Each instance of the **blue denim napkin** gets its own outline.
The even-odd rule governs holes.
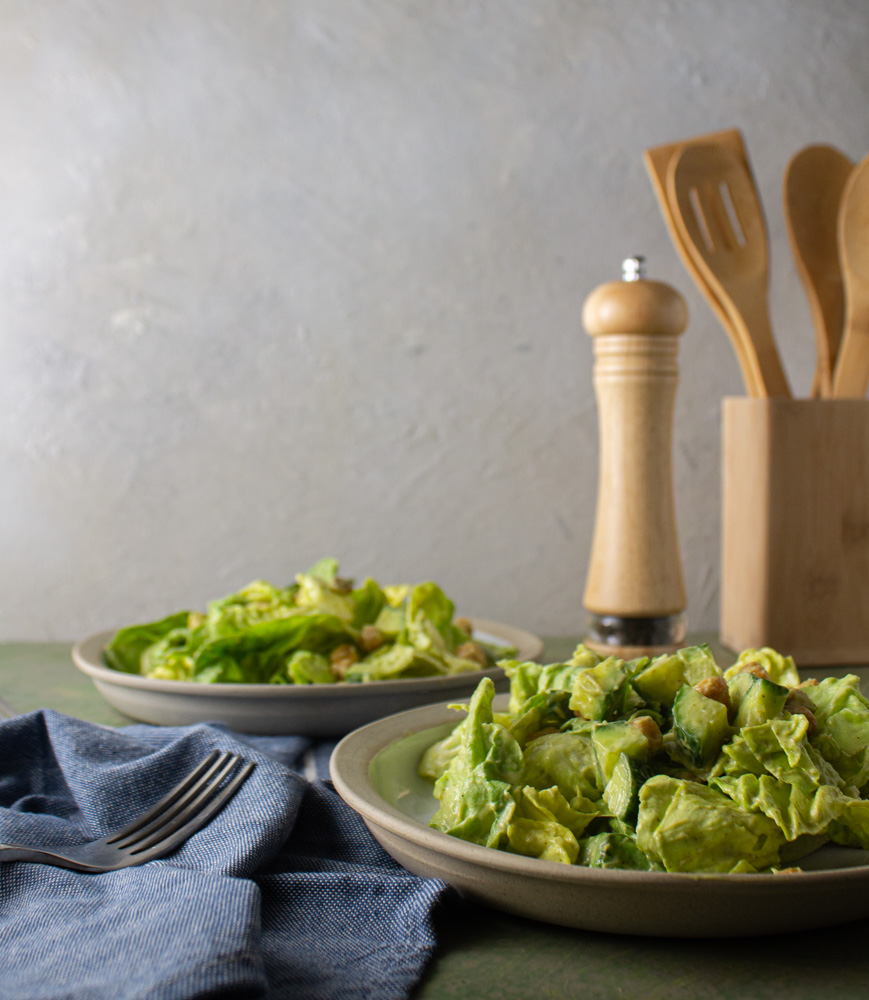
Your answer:
[[[323,768],[328,748],[305,739],[241,736],[215,724],[173,729],[138,725],[115,731],[44,709],[0,723],[0,842],[71,844],[104,836],[157,800],[214,748],[232,750],[257,763],[255,771],[220,814],[173,854],[142,866],[96,876],[25,862],[0,862],[0,994],[4,1000],[145,1000],[184,1000],[201,997],[336,1000],[405,998],[417,982],[436,945],[432,921],[433,909],[450,891],[443,882],[414,877],[391,859],[325,780],[308,780],[300,771]]]

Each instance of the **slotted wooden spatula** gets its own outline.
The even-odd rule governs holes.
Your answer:
[[[668,190],[668,177],[673,160],[689,145],[718,145],[730,150],[748,165],[744,141],[740,130],[734,128],[715,132],[646,149],[642,155],[666,225],[675,248],[684,266],[707,301],[732,343],[747,391],[751,395],[761,395],[752,369],[745,355],[740,337],[733,325],[725,307],[696,265],[683,240],[676,222],[677,207],[671,205]]]
[[[786,167],[783,182],[783,201],[789,237],[798,273],[806,293],[815,333],[817,360],[811,395],[815,397],[828,397],[831,393],[833,373],[843,330],[845,307],[844,291],[838,244],[838,221],[843,192],[854,166],[852,160],[833,146],[818,144],[805,147],[793,156]]]
[[[672,160],[668,176],[668,195],[680,235],[695,265],[722,304],[734,329],[741,362],[750,375],[746,380],[753,395],[790,398],[790,390],[772,333],[767,298],[769,274],[768,243],[763,213],[754,183],[746,163],[731,150],[718,145],[700,144],[688,146]]]
[[[839,398],[863,398],[869,383],[869,155],[852,172],[843,194],[839,220],[839,250],[844,276],[846,311],[844,331],[833,378],[833,396]]]

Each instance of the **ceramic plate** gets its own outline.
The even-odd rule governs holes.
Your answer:
[[[828,846],[801,863],[816,870],[793,873],[742,875],[686,874],[591,869],[518,856],[461,841],[426,826],[436,806],[429,783],[415,773],[422,751],[449,732],[462,716],[444,704],[411,710],[374,722],[345,737],[336,748],[329,763],[333,782],[341,797],[360,814],[376,839],[399,863],[415,874],[447,880],[467,898],[511,913],[569,927],[618,933],[675,937],[750,936],[818,928],[869,917],[869,852]],[[507,695],[497,696],[496,709],[506,711]]]
[[[86,638],[74,646],[71,654],[77,667],[90,677],[101,694],[113,707],[133,719],[159,725],[185,725],[203,722],[222,722],[238,732],[261,734],[287,734],[334,739],[383,716],[439,701],[469,697],[482,676],[491,676],[498,689],[506,689],[508,682],[500,667],[464,674],[352,684],[277,685],[220,683],[210,684],[183,681],[159,680],[113,670],[105,665],[102,652],[115,631],[104,631]],[[544,650],[542,640],[528,632],[482,619],[473,619],[474,635],[484,641],[517,648],[519,659],[536,660]]]

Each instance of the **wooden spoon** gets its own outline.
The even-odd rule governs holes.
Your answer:
[[[742,345],[725,307],[696,265],[692,256],[685,245],[676,222],[678,207],[671,205],[667,184],[671,164],[686,146],[701,144],[720,145],[731,150],[747,164],[747,155],[742,134],[738,129],[728,129],[646,149],[642,155],[665,222],[675,248],[684,266],[707,301],[733,344],[747,390],[750,396],[761,395],[750,365],[746,363]]]
[[[784,211],[796,266],[809,302],[817,346],[817,362],[811,395],[825,397],[831,394],[833,372],[842,335],[845,310],[844,291],[838,244],[838,220],[843,191],[854,166],[853,162],[838,150],[828,145],[810,145],[795,154],[786,167],[783,184]]]
[[[683,241],[697,268],[723,305],[735,332],[738,357],[746,373],[746,381],[754,395],[790,398],[790,390],[772,333],[767,298],[769,271],[768,243],[763,213],[754,182],[746,163],[731,150],[719,145],[700,144],[686,147],[671,163],[668,179],[668,195],[675,210],[675,220]]]
[[[833,396],[837,398],[863,398],[869,383],[869,155],[853,171],[844,190],[839,219],[839,252],[843,268],[846,304],[844,329],[833,379]]]

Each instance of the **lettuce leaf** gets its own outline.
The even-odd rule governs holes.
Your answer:
[[[512,783],[517,780],[522,768],[522,751],[508,730],[493,721],[492,706],[495,689],[491,678],[482,678],[468,707],[468,716],[461,729],[461,741],[458,751],[434,786],[434,795],[439,801],[439,806],[430,823],[434,828],[471,842],[488,846],[497,846],[507,835],[507,829],[517,806],[511,792]]]
[[[818,728],[811,741],[848,783],[861,790],[869,784],[869,702],[859,690],[859,678],[854,674],[839,678],[825,678],[816,685],[802,688],[813,704],[813,712]]]
[[[294,584],[281,588],[259,579],[231,594],[209,602],[204,613],[183,611],[155,622],[129,626],[118,631],[104,649],[104,661],[112,668],[155,678],[202,682],[291,683],[335,683],[330,658],[340,646],[350,647],[341,658],[341,676],[350,683],[474,672],[495,663],[492,647],[460,649],[469,638],[467,628],[455,624],[453,603],[434,582],[383,587],[369,577],[358,587],[338,575],[338,561],[327,557],[296,576]],[[347,669],[355,654],[356,664]]]
[[[541,789],[556,787],[568,801],[573,801],[577,796],[597,802],[604,792],[599,771],[597,755],[591,736],[587,733],[564,732],[543,735],[526,744],[524,751],[524,766],[521,777],[521,784]]]
[[[784,835],[774,821],[761,813],[745,810],[718,790],[696,782],[659,774],[646,781],[640,792],[640,805],[637,826],[637,846],[649,857],[671,872],[719,872],[768,870],[779,862],[779,849],[785,841]]]
[[[580,797],[569,804],[557,788],[539,790],[529,786],[516,789],[515,794],[517,806],[507,830],[507,843],[511,851],[524,855],[569,864],[576,863],[580,850],[579,839],[591,822],[601,814],[597,805]]]
[[[792,657],[783,655],[768,646],[757,649],[751,648],[742,651],[733,665],[725,671],[725,678],[728,680],[751,664],[765,669],[770,679],[775,683],[789,687],[794,687],[800,684],[800,679],[798,671]]]
[[[168,633],[185,628],[190,616],[190,612],[182,611],[155,622],[124,627],[118,631],[104,649],[104,656],[108,665],[112,668],[123,672],[139,673],[141,669],[142,655],[148,647],[165,638]]]

